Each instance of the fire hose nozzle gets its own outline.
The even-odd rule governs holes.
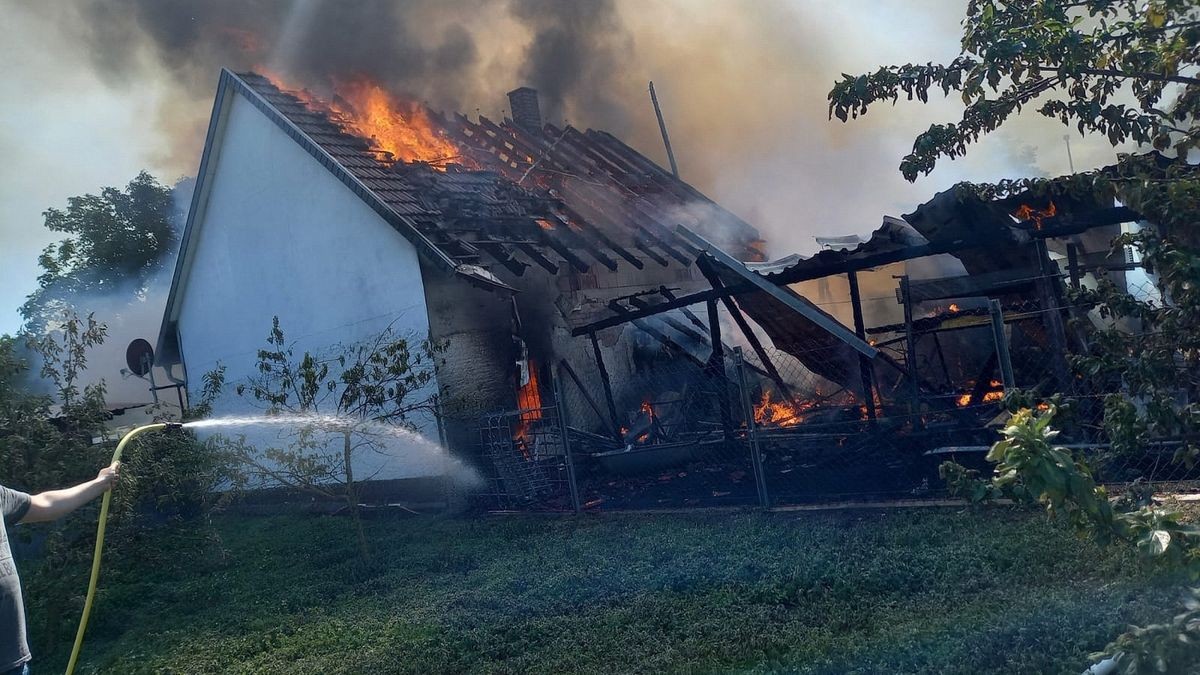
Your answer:
[[[165,429],[170,430],[178,430],[183,428],[184,424],[181,422],[165,422]]]

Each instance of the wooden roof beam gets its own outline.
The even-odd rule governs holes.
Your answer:
[[[635,245],[637,248],[659,264],[664,267],[669,266],[669,261],[650,248],[648,242],[639,235],[635,237]]]

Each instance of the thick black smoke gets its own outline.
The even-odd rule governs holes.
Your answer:
[[[525,84],[540,89],[546,120],[557,122],[586,110],[580,122],[622,131],[627,123],[611,82],[630,54],[631,36],[621,21],[613,1],[563,2],[556,0],[514,0],[506,5],[482,0],[356,0],[352,2],[332,0],[92,0],[73,14],[52,2],[44,10],[75,33],[86,48],[99,74],[110,83],[131,86],[142,75],[139,47],[148,46],[154,59],[190,94],[201,100],[210,96],[219,68],[264,69],[319,92],[352,77],[367,76],[394,91],[426,100],[438,108],[492,113],[506,107],[502,92]],[[509,63],[515,48],[520,68],[499,72],[494,56],[497,43],[503,43]],[[487,55],[479,46],[481,39],[490,45]]]
[[[564,2],[560,0],[512,0],[513,14],[534,31],[526,53],[522,76],[541,91],[547,119],[558,120],[567,115],[565,104],[572,102],[575,110],[584,110],[596,120],[604,120],[606,128],[621,129],[628,126],[624,112],[626,105],[618,104],[605,87],[631,54],[632,39],[622,23],[612,0],[597,0],[593,2]]]

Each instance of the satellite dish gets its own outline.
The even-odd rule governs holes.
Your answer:
[[[140,377],[145,377],[150,371],[154,360],[153,348],[147,340],[139,338],[132,341],[128,346],[126,350],[126,360],[128,368],[131,372]]]

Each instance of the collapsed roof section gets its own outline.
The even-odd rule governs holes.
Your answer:
[[[582,335],[699,303],[721,300],[741,326],[743,311],[767,334],[776,348],[798,358],[810,371],[853,390],[866,363],[880,354],[862,338],[866,328],[858,325],[854,332],[787,286],[794,283],[877,268],[892,263],[949,253],[960,259],[976,288],[989,283],[998,288],[1011,286],[1013,273],[1025,270],[1039,259],[1033,242],[1138,219],[1136,212],[1090,197],[1016,195],[1002,200],[987,201],[962,189],[943,191],[902,219],[887,217],[866,242],[856,237],[826,239],[830,247],[806,258],[795,254],[772,262],[740,262],[701,236],[680,226],[679,233],[697,251],[697,263],[712,285],[712,289],[666,300],[574,327],[573,334]],[[756,339],[742,326],[743,331],[757,351]]]

